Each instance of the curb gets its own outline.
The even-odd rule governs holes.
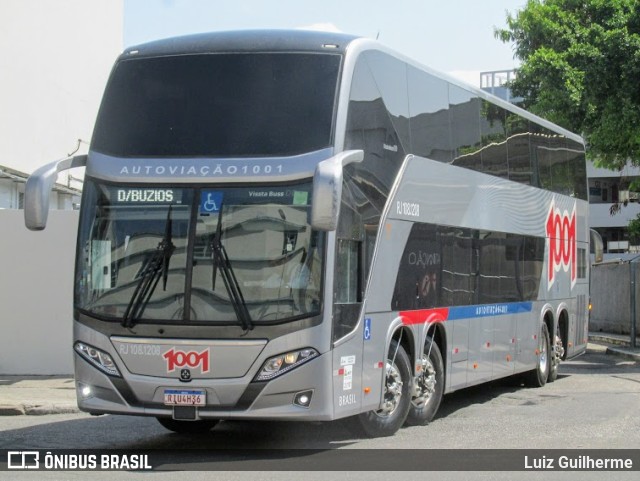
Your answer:
[[[615,347],[607,347],[606,354],[610,354],[615,355],[631,360],[636,361],[640,361],[640,352],[636,352],[626,349],[622,349]]]
[[[7,416],[24,415],[25,413],[24,407],[21,405],[8,405],[2,404],[0,407],[0,416]]]
[[[0,416],[34,415],[65,414],[77,413],[81,412],[76,404],[66,403],[63,404],[4,404],[0,405]]]
[[[617,335],[613,334],[589,333],[589,341],[606,349],[605,353],[608,355],[614,355],[634,361],[640,361],[640,349],[634,349],[630,347],[631,342],[628,336]]]
[[[589,333],[589,341],[617,346],[622,347],[630,348],[630,339],[622,336],[615,336],[603,334],[599,334]]]

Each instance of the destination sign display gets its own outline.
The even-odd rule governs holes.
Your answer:
[[[180,204],[182,189],[160,188],[118,188],[112,190],[111,201],[115,203],[122,203],[135,204],[139,203],[152,204]]]

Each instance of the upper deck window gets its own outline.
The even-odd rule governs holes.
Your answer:
[[[132,59],[119,62],[113,72],[104,95],[93,137],[92,150],[119,157],[226,157],[249,156],[290,156],[321,149],[331,146],[334,107],[341,56],[336,54],[290,53],[238,53],[234,54],[201,54]]]

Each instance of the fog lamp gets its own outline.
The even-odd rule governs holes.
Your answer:
[[[79,394],[79,396],[83,399],[87,399],[93,396],[93,392],[91,388],[91,386],[78,382],[77,385],[77,390]]]
[[[307,391],[304,391],[296,394],[294,398],[294,402],[293,403],[298,406],[308,408],[310,404],[313,393],[312,389]]]

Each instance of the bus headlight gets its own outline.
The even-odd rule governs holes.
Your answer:
[[[76,342],[74,346],[75,351],[97,368],[110,375],[120,377],[119,371],[110,355],[100,350],[82,342]]]
[[[268,359],[263,365],[260,371],[254,380],[257,381],[267,381],[273,379],[318,356],[318,352],[312,348],[307,348],[289,352]]]

